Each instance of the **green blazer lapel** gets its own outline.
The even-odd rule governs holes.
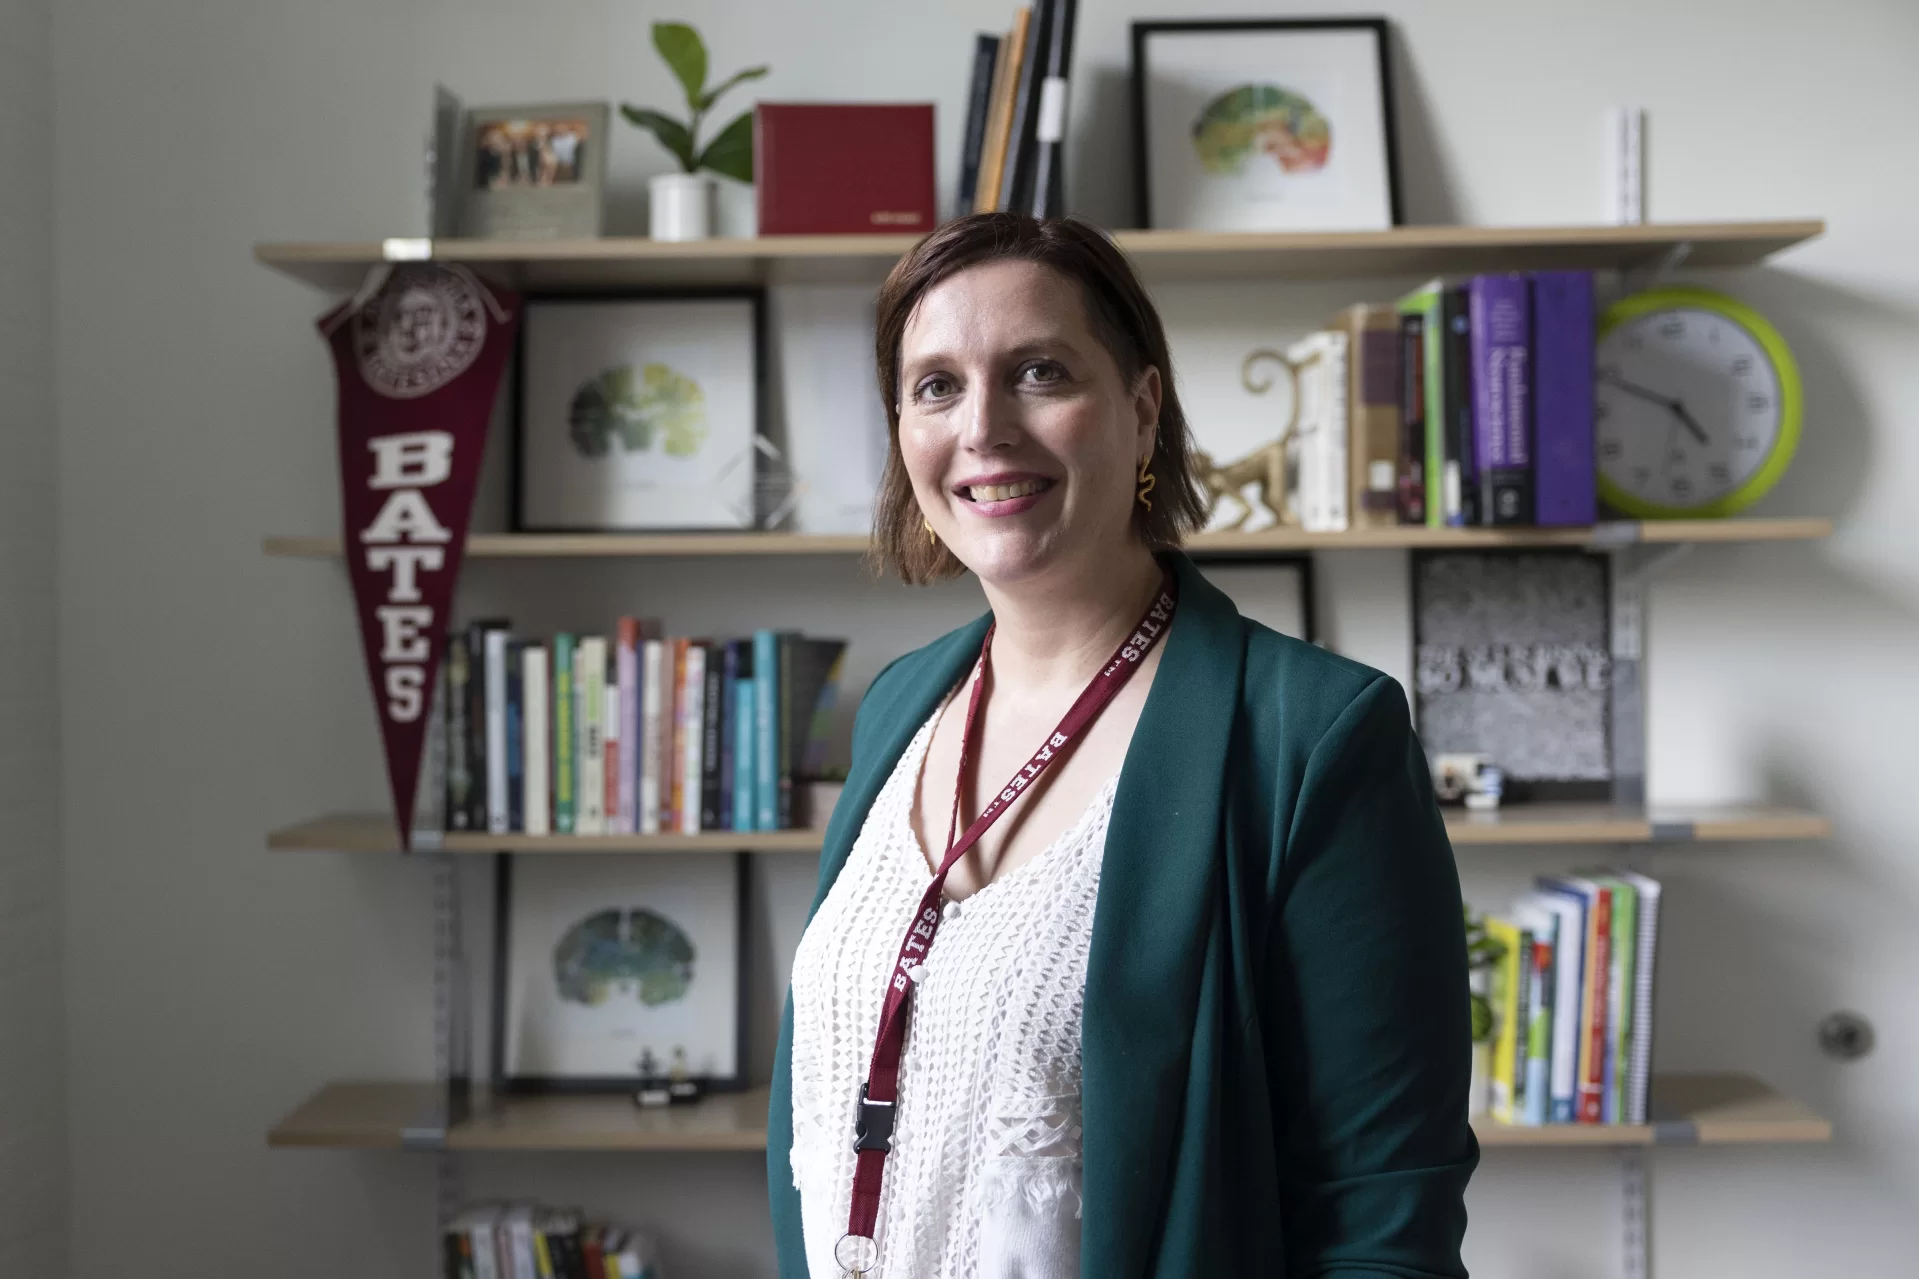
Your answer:
[[[1184,554],[1173,554],[1180,599],[1164,652],[1123,765],[1105,848],[1086,980],[1082,1036],[1084,1203],[1081,1275],[1101,1279],[1132,1279],[1146,1274],[1162,1244],[1166,1181],[1176,1157],[1184,1119],[1169,1102],[1185,1096],[1211,925],[1229,744],[1240,693],[1245,644],[1241,619],[1231,600],[1205,580]]]
[[[843,867],[871,807],[910,742],[942,698],[977,659],[991,615],[987,614],[888,667],[874,680],[860,706],[856,728],[855,762],[822,839],[821,864],[817,890],[808,918],[816,913]]]

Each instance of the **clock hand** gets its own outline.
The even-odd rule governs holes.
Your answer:
[[[1602,370],[1599,374],[1599,379],[1608,382],[1630,394],[1653,403],[1670,411],[1679,410],[1679,401],[1664,396],[1626,380],[1620,376]]]
[[[1671,403],[1673,411],[1678,418],[1695,437],[1702,446],[1710,443],[1708,436],[1686,408],[1681,401],[1675,400]]]

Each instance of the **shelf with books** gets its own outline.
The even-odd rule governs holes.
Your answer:
[[[1760,518],[1603,522],[1597,525],[1554,528],[1428,528],[1414,525],[1313,534],[1294,528],[1198,534],[1187,545],[1196,554],[1236,554],[1349,549],[1480,549],[1540,547],[1583,547],[1602,550],[1630,545],[1823,540],[1833,533],[1833,521],[1819,517]],[[464,550],[468,558],[613,558],[812,555],[856,555],[865,552],[869,541],[864,536],[745,532],[631,535],[474,534]],[[339,558],[341,543],[333,536],[274,535],[262,540],[265,555],[281,558]]]
[[[1260,278],[1352,278],[1546,269],[1638,269],[1656,266],[1683,250],[1688,267],[1750,266],[1825,232],[1822,219],[1669,224],[1533,227],[1413,226],[1366,232],[1284,233],[1119,230],[1114,237],[1149,282]],[[588,291],[623,286],[876,281],[917,241],[915,235],[807,235],[669,242],[634,237],[541,241],[388,239],[384,241],[260,243],[254,249],[256,260],[296,280],[332,292],[358,287],[368,269],[383,262],[426,260],[459,263],[517,289],[545,292]]]
[[[443,1148],[456,1151],[637,1152],[755,1151],[765,1149],[767,1089],[711,1095],[692,1107],[641,1109],[623,1095],[476,1096],[471,1116],[446,1129]],[[1658,1076],[1653,1090],[1655,1121],[1645,1125],[1564,1124],[1523,1127],[1478,1119],[1474,1131],[1486,1147],[1619,1147],[1623,1146],[1824,1143],[1832,1138],[1831,1124],[1804,1105],[1778,1094],[1756,1079],[1740,1074],[1676,1074]],[[402,1136],[433,1112],[440,1092],[427,1083],[339,1082],[325,1085],[270,1130],[267,1144],[277,1148],[390,1149],[443,1147]]]
[[[711,1094],[692,1105],[643,1109],[625,1095],[500,1095],[478,1092],[468,1116],[445,1129],[443,1139],[420,1140],[423,1117],[435,1115],[442,1093],[434,1084],[411,1082],[335,1082],[322,1087],[269,1131],[268,1146],[279,1148],[397,1149],[423,1148],[459,1151],[613,1151],[678,1153],[708,1151],[764,1151],[768,1090]]]
[[[1746,806],[1638,809],[1613,805],[1540,803],[1514,806],[1486,814],[1447,809],[1444,816],[1454,846],[1622,844],[1802,840],[1830,836],[1831,822],[1817,814],[1780,807]],[[415,831],[415,850],[455,853],[639,853],[704,851],[715,852],[818,853],[822,832],[805,829],[773,831],[704,831],[696,834],[542,835]],[[393,852],[399,845],[390,815],[374,813],[328,814],[271,831],[266,840],[270,851]]]

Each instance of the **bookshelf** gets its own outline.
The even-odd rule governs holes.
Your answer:
[[[1668,224],[1532,227],[1413,226],[1373,232],[1313,233],[1232,233],[1177,231],[1119,231],[1114,237],[1148,283],[1254,278],[1327,279],[1566,268],[1649,270],[1680,256],[1693,267],[1746,267],[1824,233],[1822,219]],[[545,292],[585,291],[623,286],[875,282],[915,243],[912,234],[766,237],[670,243],[635,237],[545,241],[388,239],[383,241],[262,243],[255,246],[256,260],[290,278],[328,291],[351,291],[370,267],[387,261],[428,260],[462,264],[518,290]]]
[[[1447,830],[1454,847],[1536,845],[1652,844],[1700,842],[1809,840],[1829,837],[1832,823],[1818,814],[1785,808],[1763,806],[1655,807],[1650,810],[1621,805],[1542,803],[1512,806],[1489,814],[1446,809]],[[465,854],[508,852],[519,854],[661,853],[708,852],[819,853],[821,832],[812,829],[757,832],[703,832],[698,834],[542,835],[415,831],[415,850]],[[270,831],[267,847],[275,851],[392,852],[400,846],[390,814],[344,813],[322,816]]]
[[[1189,540],[1188,550],[1207,555],[1358,550],[1475,549],[1557,547],[1607,549],[1635,545],[1810,541],[1832,536],[1832,521],[1814,517],[1760,519],[1621,521],[1566,528],[1424,528],[1357,529],[1342,533],[1308,533],[1289,528],[1244,532],[1200,533]],[[865,535],[742,532],[661,534],[544,534],[476,533],[469,537],[464,555],[482,559],[761,556],[851,556],[865,553],[869,543]],[[338,536],[271,535],[263,539],[263,553],[274,558],[333,559],[342,555]]]
[[[712,1095],[689,1107],[642,1109],[622,1095],[520,1097],[477,1094],[470,1116],[443,1128],[444,1135],[426,1143],[409,1135],[436,1107],[440,1093],[433,1084],[402,1082],[340,1082],[326,1084],[270,1130],[270,1147],[396,1150],[419,1147],[460,1151],[683,1153],[701,1151],[764,1151],[766,1142],[767,1089]],[[1609,1148],[1663,1145],[1814,1144],[1831,1140],[1831,1125],[1806,1107],[1739,1073],[1658,1075],[1653,1082],[1654,1121],[1646,1125],[1555,1125],[1527,1128],[1480,1120],[1474,1128],[1484,1148]]]

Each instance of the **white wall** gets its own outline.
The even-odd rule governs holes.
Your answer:
[[[0,1],[0,199],[0,832],[0,1016],[0,1275],[64,1273],[66,1266],[66,1145],[62,1072],[63,1012],[58,804],[59,740],[56,670],[56,467],[58,442],[54,412],[52,247],[53,233],[52,7],[48,0]]]
[[[344,576],[335,566],[264,560],[262,533],[328,531],[336,523],[330,370],[311,323],[324,300],[250,263],[254,240],[404,235],[421,227],[419,141],[434,80],[477,102],[668,98],[644,31],[654,13],[633,3],[215,0],[160,6],[57,0],[55,46],[61,696],[73,1274],[104,1279],[137,1255],[150,1275],[419,1276],[431,1263],[432,1162],[415,1156],[265,1151],[265,1128],[322,1080],[419,1074],[429,1067],[430,944],[426,871],[390,858],[265,854],[262,831],[305,814],[378,804],[383,788]],[[1716,280],[1773,313],[1802,358],[1812,412],[1801,460],[1765,510],[1835,515],[1842,533],[1821,547],[1700,550],[1667,575],[1652,601],[1653,790],[1675,800],[1775,796],[1832,812],[1839,835],[1822,845],[1663,851],[1649,861],[1673,883],[1658,1049],[1661,1066],[1750,1068],[1832,1114],[1839,1138],[1830,1149],[1661,1151],[1656,1160],[1657,1268],[1697,1276],[1907,1273],[1919,1238],[1919,1102],[1913,1098],[1919,861],[1906,819],[1919,571],[1912,558],[1919,460],[1904,414],[1918,390],[1910,121],[1919,115],[1919,15],[1903,0],[1837,0],[1809,9],[1714,0],[1625,0],[1605,5],[1386,4],[1397,20],[1406,208],[1417,221],[1578,222],[1601,211],[1601,111],[1630,100],[1651,109],[1650,207],[1658,219],[1825,215],[1832,233],[1772,267]],[[850,633],[861,683],[890,651],[965,614],[963,589],[920,598],[821,561],[773,565],[472,565],[463,602],[547,626],[641,608],[680,628],[776,621]],[[766,97],[938,98],[944,172],[956,142],[971,32],[1005,24],[1010,3],[699,2],[676,10],[707,31],[719,67],[771,60]],[[466,1161],[469,1189],[587,1203],[658,1228],[675,1276],[726,1279],[771,1273],[758,1159],[719,1154],[693,1159],[492,1156]],[[1617,1178],[1605,1153],[1490,1153],[1471,1191],[1473,1270],[1494,1279],[1582,1279],[1615,1271]],[[1190,393],[1222,419],[1262,411],[1221,383],[1246,349],[1298,331],[1361,289],[1261,287],[1166,296]],[[1111,223],[1126,217],[1125,23],[1135,16],[1209,16],[1251,4],[1087,7],[1074,102],[1074,205]],[[1401,675],[1407,666],[1403,556],[1325,557],[1333,639]],[[809,872],[790,859],[761,868],[754,1005],[773,1006]],[[17,480],[7,453],[4,617],[46,603],[52,586],[14,553],[14,520],[47,490]],[[1878,1022],[1880,1051],[1851,1067],[1818,1056],[1812,1026],[1834,1006],[1860,1007]],[[639,190],[663,157],[630,129],[614,139],[612,229],[640,226]],[[1468,888],[1490,902],[1563,853],[1516,851],[1465,855]],[[0,661],[0,698],[43,707],[53,659],[42,641]],[[46,768],[30,753],[0,773],[9,830],[51,829],[21,768]],[[45,108],[8,61],[4,83]]]

